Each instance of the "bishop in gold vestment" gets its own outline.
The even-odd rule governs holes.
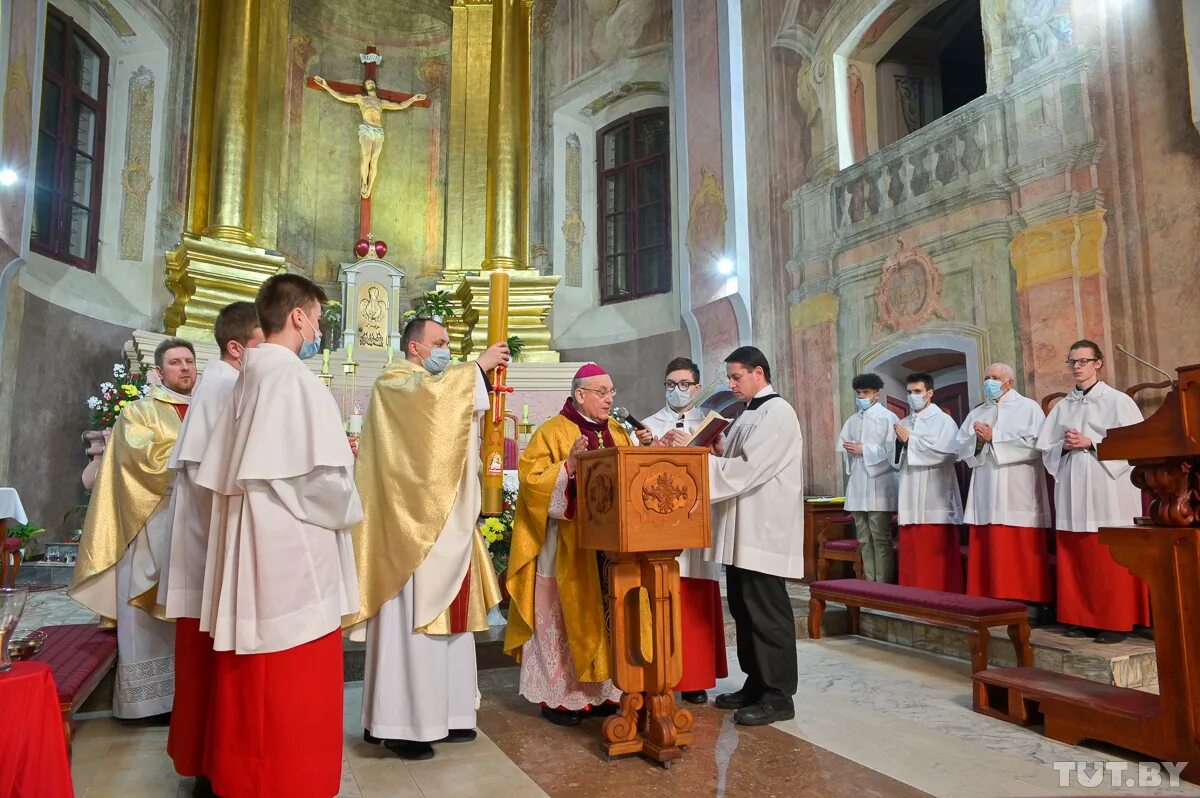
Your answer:
[[[520,483],[507,583],[512,598],[504,650],[521,663],[520,691],[523,697],[542,706],[543,716],[559,725],[579,724],[582,713],[618,701],[622,692],[611,682],[611,649],[606,629],[600,558],[596,551],[582,550],[574,518],[575,454],[604,447],[634,445],[624,428],[609,416],[614,394],[610,377],[596,365],[585,366],[577,373],[571,394],[559,415],[537,428],[518,464]]]
[[[167,467],[195,381],[194,355],[190,343],[169,338],[155,355],[165,382],[125,408],[115,424],[93,488],[69,595],[101,616],[101,623],[116,622],[118,638],[118,668],[113,700],[113,716],[129,720],[171,712],[174,693],[174,626],[167,621],[156,601],[159,576],[165,562],[173,515],[172,487],[175,474]]]
[[[508,361],[506,343],[489,348],[476,363],[449,365],[448,334],[442,325],[427,318],[408,323],[402,341],[406,357],[382,373],[375,383],[359,446],[356,478],[365,518],[353,531],[362,608],[350,621],[352,638],[365,636],[367,645],[362,710],[365,740],[381,743],[403,759],[425,759],[433,756],[432,742],[466,742],[476,738],[477,683],[474,632],[488,629],[487,610],[500,602],[499,586],[477,524],[481,507],[479,417],[489,404],[484,371]]]

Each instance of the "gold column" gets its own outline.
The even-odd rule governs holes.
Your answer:
[[[492,34],[488,126],[484,273],[465,276],[456,293],[464,310],[464,320],[473,326],[469,338],[463,341],[464,354],[486,346],[490,289],[488,271],[499,269],[511,270],[509,333],[520,338],[524,347],[521,360],[537,362],[558,362],[558,354],[550,349],[550,332],[545,322],[559,276],[544,276],[528,268],[528,208],[530,85],[529,52],[531,44],[530,15],[527,0],[494,0],[492,4]]]
[[[467,273],[478,268],[484,257],[489,96],[492,25],[492,0],[453,0],[450,95],[446,198],[444,268],[434,290],[455,294]],[[448,325],[453,355],[460,356],[470,347],[464,345],[478,316],[471,308],[462,306]]]
[[[262,281],[283,269],[283,258],[269,249],[275,245],[278,187],[282,132],[279,98],[284,90],[285,71],[281,68],[286,50],[287,0],[201,0],[196,53],[196,77],[191,126],[190,191],[186,230],[178,247],[167,255],[167,285],[176,298],[164,315],[164,327],[171,333],[194,339],[211,339],[216,314],[231,301],[253,299]]]

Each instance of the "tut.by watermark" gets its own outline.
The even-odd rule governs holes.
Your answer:
[[[1155,787],[1166,786],[1175,787],[1181,784],[1181,773],[1187,766],[1188,762],[1152,762],[1096,761],[1092,762],[1056,761],[1051,764],[1058,774],[1060,787],[1076,786],[1091,788],[1104,786],[1111,787]]]

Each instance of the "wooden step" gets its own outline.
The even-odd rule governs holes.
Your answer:
[[[1050,700],[1133,720],[1149,718],[1159,713],[1161,707],[1159,695],[1129,688],[1118,687],[1070,675],[1033,668],[1013,668],[987,669],[975,674],[973,678],[977,687],[988,686],[1017,692],[1024,700],[1045,701]]]

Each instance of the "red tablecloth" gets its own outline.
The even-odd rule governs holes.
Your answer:
[[[73,792],[61,714],[55,685],[49,666],[36,662],[17,662],[11,671],[0,673],[0,796],[15,798],[72,798]]]

